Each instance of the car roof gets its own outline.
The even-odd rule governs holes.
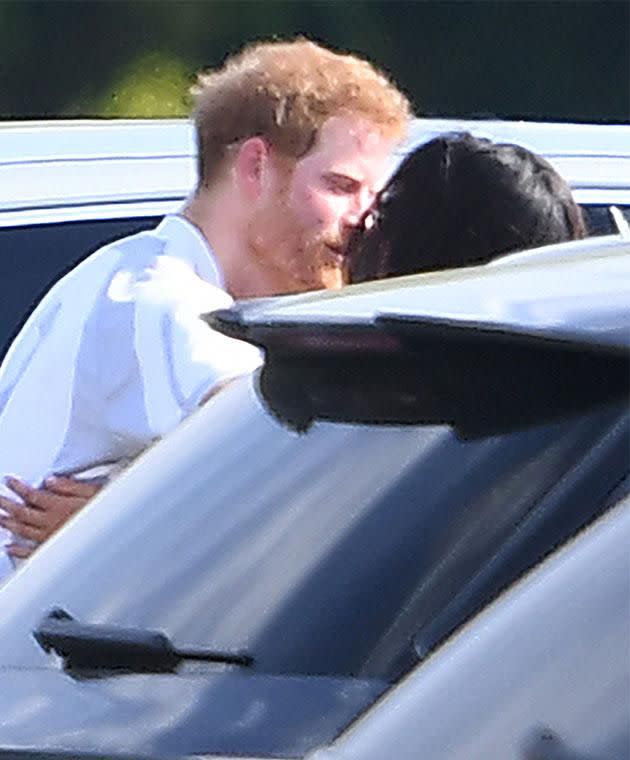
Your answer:
[[[136,120],[94,120],[11,122],[0,123],[0,213],[65,206],[81,207],[115,203],[123,206],[132,202],[164,204],[147,208],[157,214],[164,213],[189,193],[196,181],[195,138],[192,123],[186,119]],[[630,125],[599,125],[477,120],[415,119],[409,139],[392,160],[392,171],[407,150],[439,134],[465,129],[478,135],[522,144],[549,158],[575,189],[577,201],[587,203],[630,203]]]
[[[194,186],[196,177],[194,136],[190,124],[183,120],[87,120],[51,122],[21,122],[0,124],[0,213],[66,207],[82,208],[106,204],[144,203],[146,207],[140,213],[163,214],[184,198]],[[116,214],[116,209],[109,209],[109,217]]]
[[[630,125],[619,125],[486,120],[416,119],[412,127],[409,139],[399,154],[399,159],[410,149],[442,133],[464,131],[498,142],[516,143],[546,157],[571,186],[578,202],[587,204],[630,203]]]
[[[506,258],[483,266],[395,278],[351,286],[338,290],[239,302],[231,308],[206,316],[212,326],[229,334],[258,342],[263,333],[270,342],[275,329],[305,327],[323,330],[327,328],[377,326],[385,322],[405,322],[420,331],[423,325],[448,325],[596,344],[627,350],[630,346],[630,242],[617,235],[554,245]]]

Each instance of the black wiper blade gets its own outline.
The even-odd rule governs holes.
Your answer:
[[[192,660],[247,666],[253,665],[253,658],[245,653],[230,653],[201,649],[177,649],[164,633],[150,630],[79,622],[63,609],[54,608],[42,621],[32,634],[45,652],[53,651],[63,658],[65,669],[69,671],[94,671],[111,670],[137,673],[144,672],[173,672],[183,660]]]

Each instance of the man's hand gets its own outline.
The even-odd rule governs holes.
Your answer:
[[[0,495],[0,509],[6,512],[6,516],[0,514],[0,525],[22,538],[32,541],[37,545],[42,543],[54,533],[71,517],[84,506],[103,486],[63,477],[52,477],[47,479],[43,487],[38,489],[29,486],[16,478],[9,477],[5,479],[8,487],[23,499],[24,505]],[[31,555],[37,546],[25,546],[17,544],[12,544],[7,547],[7,553],[17,558],[25,558]]]

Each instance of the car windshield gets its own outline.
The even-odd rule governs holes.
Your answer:
[[[12,614],[4,623],[16,642],[11,657],[28,643],[30,659],[44,657],[29,636],[18,639],[20,618],[31,627],[51,607],[62,607],[80,621],[163,630],[176,645],[250,652],[259,671],[395,678],[414,661],[424,631],[427,650],[479,604],[479,586],[486,598],[589,518],[607,499],[627,468],[628,422],[624,404],[604,406],[546,425],[464,443],[446,426],[314,423],[305,434],[286,429],[263,405],[255,376],[234,383],[146,455],[24,569],[23,583],[9,583],[4,593]]]

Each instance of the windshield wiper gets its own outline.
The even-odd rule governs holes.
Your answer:
[[[245,653],[228,653],[209,650],[177,649],[164,633],[149,630],[79,622],[63,609],[56,608],[47,614],[32,634],[45,652],[53,651],[63,658],[65,669],[69,671],[94,671],[111,670],[137,673],[144,672],[173,672],[183,660],[192,660],[247,666],[253,665],[253,658]]]

